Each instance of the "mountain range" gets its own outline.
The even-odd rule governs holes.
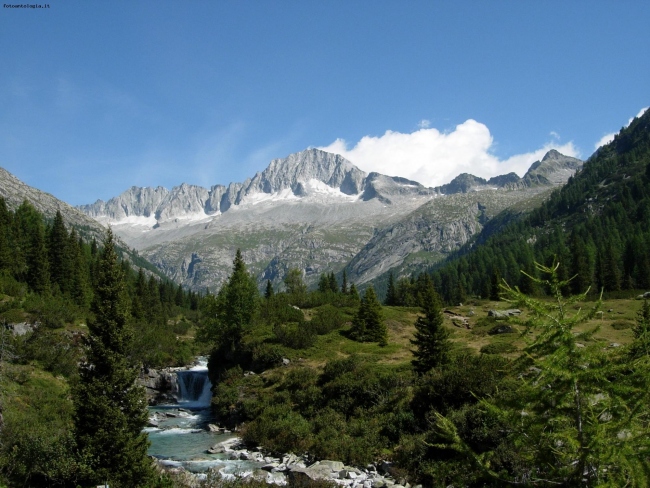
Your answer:
[[[460,247],[480,231],[489,219],[506,208],[515,208],[519,211],[535,207],[556,187],[562,184],[583,165],[581,161],[551,150],[521,178],[513,173],[485,180],[468,174],[460,175],[446,185],[430,188],[404,178],[364,172],[342,157],[316,149],[310,149],[271,161],[265,170],[241,183],[213,186],[209,189],[185,183],[172,189],[133,187],[106,202],[100,200],[77,208],[104,225],[111,225],[115,233],[172,279],[194,289],[217,288],[229,274],[235,250],[239,248],[261,286],[267,279],[278,285],[290,267],[302,268],[307,284],[314,284],[322,272],[340,272],[345,268],[351,281],[361,286],[391,270],[398,274],[408,273],[439,260]]]

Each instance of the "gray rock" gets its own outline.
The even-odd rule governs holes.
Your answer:
[[[288,475],[289,479],[293,481],[299,482],[308,478],[312,480],[326,479],[330,479],[332,472],[331,467],[324,465],[316,465],[308,468],[294,467],[290,468]]]
[[[341,461],[322,460],[321,462],[320,460],[320,465],[325,465],[330,467],[332,471],[341,471],[344,467],[344,463],[340,462]]]
[[[507,318],[511,316],[517,316],[521,314],[521,310],[517,309],[511,309],[507,310],[499,311],[494,310],[490,310],[488,311],[488,315],[489,317],[493,317],[497,319],[503,319]]]

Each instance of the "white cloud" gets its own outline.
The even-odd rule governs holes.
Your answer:
[[[366,172],[374,171],[391,176],[400,176],[415,180],[427,186],[437,186],[447,183],[457,175],[464,172],[486,178],[510,172],[514,172],[522,176],[533,162],[541,159],[547,151],[553,148],[566,155],[577,157],[579,154],[572,142],[561,145],[549,142],[539,149],[528,153],[516,155],[504,160],[500,160],[489,152],[494,142],[489,130],[484,124],[471,119],[459,125],[450,133],[443,133],[434,128],[422,128],[410,134],[388,131],[381,137],[365,136],[351,148],[344,139],[338,139],[320,150],[340,154]]]
[[[425,129],[429,128],[431,123],[430,120],[426,119],[422,119],[418,124],[418,127],[421,129]]]
[[[595,144],[595,150],[611,142],[614,138],[617,132],[613,132],[605,135]],[[640,110],[636,117],[637,118],[641,117],[649,107],[645,107]],[[629,126],[632,121],[633,121],[635,117],[631,117],[628,121],[625,127]]]

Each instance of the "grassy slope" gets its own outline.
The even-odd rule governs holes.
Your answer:
[[[389,345],[383,348],[374,343],[359,343],[346,338],[350,325],[349,321],[343,328],[317,338],[316,344],[308,349],[297,350],[285,349],[286,357],[302,365],[320,368],[329,360],[356,354],[386,365],[405,366],[412,358],[410,341],[415,330],[414,324],[419,312],[419,308],[399,307],[382,307],[389,334]],[[449,307],[444,309],[467,318],[470,329],[455,326],[446,313],[444,323],[451,333],[451,338],[457,349],[468,349],[478,353],[482,347],[488,344],[504,342],[513,344],[520,351],[526,346],[526,339],[518,333],[491,335],[487,332],[497,324],[501,325],[509,322],[488,320],[487,315],[489,310],[504,310],[510,308],[508,303],[483,300],[474,300],[461,306]],[[633,336],[631,328],[635,322],[636,314],[642,306],[643,301],[630,299],[603,300],[602,317],[581,325],[578,331],[598,326],[599,330],[593,337],[592,341],[602,341],[606,347],[615,342],[622,345],[632,342]],[[257,330],[255,335],[259,338],[272,336],[271,328]],[[581,307],[586,310],[594,306],[593,302],[575,305],[574,313]],[[344,309],[347,320],[352,321],[354,309]],[[310,319],[315,310],[304,310],[306,318]],[[525,311],[518,317],[522,321],[527,320]],[[511,324],[518,331],[523,332],[523,327]]]

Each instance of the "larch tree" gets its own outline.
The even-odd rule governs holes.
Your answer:
[[[452,421],[438,414],[435,429],[446,436],[452,449],[466,454],[470,463],[480,467],[500,486],[511,485],[538,486],[611,486],[646,487],[650,482],[650,427],[649,423],[650,357],[645,354],[632,360],[628,348],[609,348],[593,335],[599,327],[575,328],[594,317],[600,306],[600,300],[584,314],[577,304],[586,300],[587,292],[566,298],[562,296],[562,289],[567,289],[571,282],[559,278],[558,265],[556,261],[551,267],[536,264],[538,271],[549,279],[534,279],[535,283],[550,290],[553,300],[537,300],[524,295],[519,289],[502,286],[502,298],[529,313],[526,322],[520,322],[530,342],[521,357],[513,363],[515,382],[507,393],[481,400],[481,408],[507,426],[505,442],[516,457],[509,470],[497,473],[491,470],[491,461],[500,455],[496,450],[479,453],[460,437]]]
[[[132,340],[125,280],[114,246],[112,231],[109,229],[99,261],[97,281],[92,306],[94,318],[88,322],[89,333],[86,339],[86,357],[80,368],[79,383],[73,388],[74,418],[74,433],[79,453],[90,469],[86,482],[96,484],[107,481],[112,487],[135,487],[147,484],[152,475],[152,465],[146,454],[149,444],[147,436],[143,431],[148,419],[147,405],[143,388],[137,385],[138,365],[132,363],[129,356]]]

